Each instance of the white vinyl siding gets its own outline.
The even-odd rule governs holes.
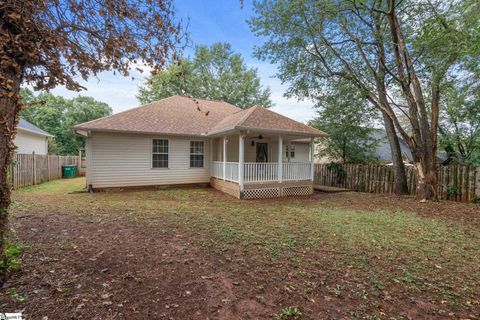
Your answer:
[[[165,137],[148,135],[99,133],[94,132],[87,140],[87,159],[88,163],[87,184],[92,184],[93,188],[132,186],[165,185],[172,184],[205,183],[209,182],[209,166],[205,165],[201,168],[190,168],[190,144],[191,138],[172,136]],[[157,169],[152,167],[152,139],[168,139],[168,152],[169,158],[168,168]],[[210,156],[208,152],[210,148],[208,140],[195,139],[204,142],[204,158],[205,164],[210,163]]]
[[[22,154],[30,154],[34,152],[39,155],[44,155],[48,154],[48,138],[45,136],[36,134],[26,131],[19,129],[13,143],[17,146],[16,152]]]
[[[292,162],[309,162],[310,160],[310,156],[309,152],[310,148],[309,147],[309,143],[299,143],[293,142],[292,145],[294,153],[294,157],[291,157],[290,160]],[[288,159],[286,152],[285,151],[283,155],[284,157],[283,161],[286,162]],[[285,149],[286,145],[284,145]]]

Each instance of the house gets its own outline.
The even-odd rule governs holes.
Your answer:
[[[20,118],[17,128],[17,133],[14,142],[15,146],[17,147],[16,152],[22,154],[29,154],[33,153],[40,155],[44,155],[48,154],[48,139],[53,136],[47,132],[30,123],[24,119]]]
[[[215,188],[239,198],[265,198],[292,195],[304,195],[313,193],[313,153],[312,142],[314,137],[325,136],[323,132],[259,106],[243,109],[222,101],[205,100],[182,96],[174,96],[119,113],[75,126],[74,131],[86,138],[87,185],[93,190],[102,188],[191,184],[208,183]]]
[[[370,134],[370,139],[372,142],[376,141],[376,146],[372,151],[371,156],[374,160],[380,163],[391,165],[392,163],[392,158],[390,145],[385,130],[381,129],[376,129]],[[326,141],[320,141],[316,142],[315,162],[321,164],[333,162],[338,162],[342,160],[336,159],[323,154],[322,155],[321,151],[327,142],[328,144],[328,140]],[[413,160],[411,152],[407,145],[403,139],[399,137],[400,151],[401,149],[402,156],[406,165],[410,165]]]
[[[381,129],[375,129],[370,136],[371,141],[376,141],[376,146],[371,155],[375,162],[389,166],[393,165],[393,161],[390,144],[385,130]],[[340,159],[336,159],[323,154],[321,151],[328,141],[317,141],[315,147],[315,163],[324,164],[334,162],[340,162]],[[405,166],[413,166],[413,156],[406,142],[400,137],[398,137],[402,158]],[[445,152],[441,151],[437,151],[437,162],[443,165],[448,164],[449,159]]]
[[[371,136],[372,140],[378,141],[376,147],[373,153],[373,157],[378,161],[382,163],[388,164],[392,164],[393,159],[392,157],[390,144],[386,132],[382,129],[376,129]],[[400,147],[400,151],[405,164],[409,164],[413,161],[413,157],[411,152],[404,140],[400,137],[398,138]]]

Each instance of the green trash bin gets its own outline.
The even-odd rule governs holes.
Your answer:
[[[62,168],[62,177],[65,178],[73,178],[77,176],[77,166],[75,165],[63,165]]]

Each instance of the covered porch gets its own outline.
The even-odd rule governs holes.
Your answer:
[[[313,141],[314,137],[327,136],[323,132],[259,106],[255,106],[230,115],[214,127],[206,135],[212,139],[211,148],[212,161],[210,171],[210,184],[215,188],[241,199],[270,198],[294,195],[308,195],[313,193],[314,147]]]
[[[212,186],[222,191],[242,199],[267,198],[295,195],[308,195],[313,193],[313,137],[307,137],[296,134],[275,134],[252,130],[249,130],[214,138],[211,145],[212,159],[210,173]]]

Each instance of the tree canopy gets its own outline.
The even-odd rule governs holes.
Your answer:
[[[327,156],[335,161],[339,160],[344,163],[361,163],[374,161],[373,153],[378,143],[374,138],[374,122],[378,117],[378,113],[366,100],[360,93],[360,92],[344,81],[340,81],[334,88],[334,90],[324,92],[321,97],[317,98],[316,108],[318,109],[316,118],[311,123],[311,125],[328,133],[329,137],[321,138],[320,145],[320,153]]]
[[[55,136],[49,143],[49,153],[64,155],[74,155],[78,154],[80,148],[84,147],[84,139],[73,132],[71,128],[77,124],[97,119],[112,114],[112,109],[108,104],[98,101],[91,97],[83,96],[79,96],[72,99],[68,99],[45,92],[36,95],[28,89],[22,89],[22,95],[27,107],[21,113],[21,117]]]
[[[443,85],[445,94],[442,103],[446,106],[441,110],[440,119],[439,131],[440,135],[439,138],[440,146],[445,150],[449,157],[458,163],[472,165],[480,166],[480,87],[478,84],[478,79],[466,79],[468,80],[458,81],[452,80]]]
[[[255,16],[249,21],[253,31],[267,41],[255,51],[258,57],[278,64],[280,79],[290,84],[288,95],[314,98],[320,92],[336,84],[339,78],[348,81],[378,109],[390,121],[411,150],[419,176],[418,196],[423,200],[436,198],[436,153],[442,83],[456,70],[461,69],[462,65],[478,59],[479,21],[480,4],[474,0],[460,0],[451,2],[424,0],[391,0],[343,1],[327,0],[323,1],[307,0],[285,1],[260,0],[255,3]],[[409,122],[405,126],[399,120],[399,115],[405,115]]]
[[[171,64],[164,70],[152,75],[140,89],[137,98],[144,104],[174,95],[184,95],[202,98],[225,101],[243,108],[255,105],[261,105],[268,108],[272,105],[269,88],[262,88],[256,69],[248,68],[240,54],[233,52],[230,44],[224,43],[216,43],[209,47],[203,45],[197,46],[193,57],[182,59],[179,63]]]

